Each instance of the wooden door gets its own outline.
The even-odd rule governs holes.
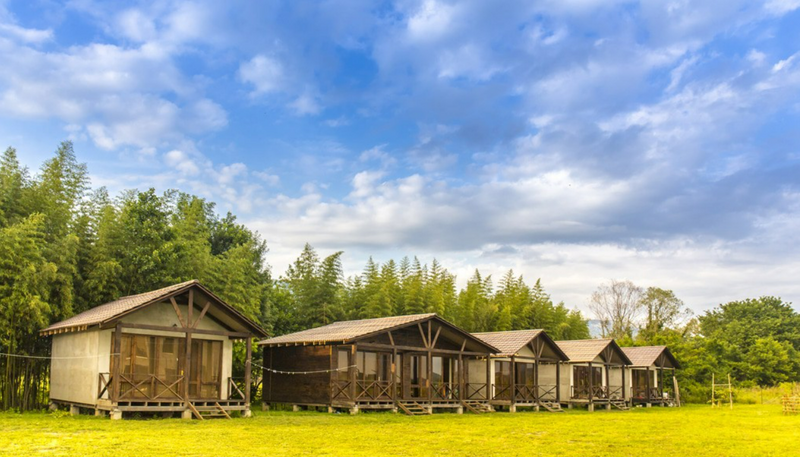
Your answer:
[[[221,399],[220,394],[222,390],[222,341],[192,339],[191,366],[189,376],[189,397],[192,399]]]

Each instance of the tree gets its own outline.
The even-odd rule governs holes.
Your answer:
[[[657,336],[667,330],[676,328],[683,324],[691,315],[691,311],[685,307],[684,303],[676,297],[673,291],[650,286],[644,293],[640,301],[641,306],[645,317],[644,323],[637,336],[640,341],[654,343]]]
[[[622,281],[612,280],[607,284],[600,285],[590,298],[589,308],[600,321],[603,337],[609,338],[620,339],[625,337],[632,338],[634,329],[640,314],[641,306],[642,289],[629,281]]]

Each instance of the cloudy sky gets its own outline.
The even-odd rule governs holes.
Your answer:
[[[270,243],[268,261],[279,275],[307,241],[324,254],[344,249],[347,274],[359,272],[370,254],[378,261],[415,254],[428,263],[435,256],[464,282],[475,268],[498,277],[510,268],[530,279],[540,278],[554,299],[582,309],[597,285],[612,278],[672,289],[698,312],[728,300],[769,294],[800,303],[800,0],[617,1],[611,0],[496,1],[298,2],[175,1],[131,2],[0,0],[0,147],[15,146],[25,164],[36,169],[63,139],[72,139],[80,160],[88,163],[94,187],[179,189],[215,200],[221,212],[232,211]]]

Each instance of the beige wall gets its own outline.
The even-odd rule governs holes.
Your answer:
[[[110,369],[110,356],[114,329],[94,330],[54,335],[52,340],[53,350],[51,365],[51,399],[93,405],[97,404],[99,373],[108,373]],[[177,327],[181,325],[171,304],[167,303],[158,303],[123,318],[121,322]],[[222,395],[224,399],[228,394],[228,379],[232,373],[232,354],[233,342],[227,336],[215,335],[193,334],[193,339],[222,341]],[[124,329],[123,333],[164,336],[183,337],[183,333],[135,329]],[[198,325],[197,329],[221,331],[227,330],[207,316]],[[186,319],[188,311],[186,306],[180,307],[183,318]],[[199,317],[200,311],[195,307],[193,319]]]
[[[96,404],[98,381],[98,364],[100,357],[99,348],[100,334],[99,330],[53,335],[52,346],[50,393],[51,399],[92,405]],[[104,354],[108,359],[108,349]]]

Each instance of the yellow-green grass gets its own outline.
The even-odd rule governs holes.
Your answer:
[[[383,455],[426,456],[431,455],[620,456],[779,456],[800,455],[800,416],[783,416],[779,405],[735,405],[734,410],[695,406],[680,408],[637,408],[628,412],[572,410],[562,414],[525,412],[476,415],[435,414],[431,416],[413,417],[388,413],[365,413],[355,416],[310,412],[259,412],[249,419],[186,421],[178,419],[138,419],[117,421],[89,416],[74,417],[41,413],[24,414],[0,413],[0,455],[137,456],[207,456],[360,455],[366,456]]]

